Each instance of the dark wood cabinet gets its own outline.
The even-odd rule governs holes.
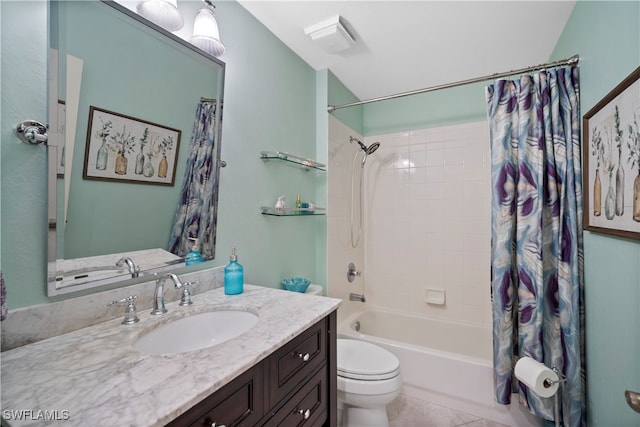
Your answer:
[[[262,419],[265,408],[264,392],[265,384],[264,364],[260,363],[243,373],[234,380],[193,407],[168,425],[173,426],[201,426],[205,427],[216,426],[254,426]]]
[[[268,420],[265,427],[282,427],[313,426],[322,426],[327,418],[327,402],[328,394],[327,390],[328,386],[326,365],[315,374],[289,399]]]
[[[260,362],[168,424],[172,427],[183,426],[229,427],[236,426],[262,426],[269,427],[292,426],[324,426],[335,427],[337,423],[336,356],[336,312],[334,311],[290,341]]]
[[[267,360],[268,365],[270,394],[269,395],[269,406],[273,407],[295,388],[302,384],[304,380],[321,365],[326,364],[327,354],[327,321],[323,319],[276,351]]]

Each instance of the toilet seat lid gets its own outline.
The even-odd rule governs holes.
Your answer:
[[[379,380],[392,378],[398,375],[400,366],[398,358],[393,354],[385,349],[370,343],[364,341],[347,339],[337,339],[337,367],[338,375],[348,378],[368,380]]]

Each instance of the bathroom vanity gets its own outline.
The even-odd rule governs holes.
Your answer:
[[[331,425],[328,421],[328,414],[336,412],[328,400],[335,401],[335,384],[336,380],[335,363],[328,356],[328,350],[335,354],[335,342],[327,343],[332,339],[328,334],[336,329],[335,312],[321,320],[262,361],[170,423],[170,427],[183,426],[257,425],[274,426],[316,426]],[[330,335],[335,339],[335,332]]]
[[[110,425],[153,426],[231,425],[258,426],[336,426],[336,310],[341,300],[246,285],[244,294],[228,296],[219,288],[193,297],[194,305],[180,308],[176,303],[167,304],[168,314],[152,317],[147,309],[139,313],[140,321],[133,325],[121,325],[121,318],[34,343],[2,353],[2,416],[10,426],[31,425],[36,421],[60,420],[65,426]],[[237,337],[210,347],[184,353],[155,355],[140,353],[131,346],[139,337],[162,325],[191,315],[218,310],[239,310],[251,312],[260,318],[255,326]]]

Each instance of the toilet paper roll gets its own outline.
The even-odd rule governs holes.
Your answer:
[[[547,398],[553,396],[556,392],[558,388],[559,378],[557,374],[543,364],[529,357],[523,357],[518,360],[515,367],[515,376],[532,391],[542,397]]]

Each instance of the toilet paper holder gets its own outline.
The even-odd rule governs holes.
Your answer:
[[[554,363],[549,369],[555,373],[558,379],[556,380],[549,378],[545,378],[542,383],[542,384],[545,389],[549,389],[557,384],[561,384],[567,380]],[[542,367],[546,367],[543,363],[535,361],[536,360],[526,356],[519,359],[527,358],[533,363]],[[515,374],[520,381],[524,381],[518,377],[517,372],[517,368]]]
[[[546,388],[550,388],[556,384],[561,384],[566,381],[566,379],[559,370],[555,364],[551,366],[551,370],[557,375],[559,379],[557,380],[553,380],[549,378],[545,378],[543,382],[543,386]]]
[[[545,389],[549,389],[553,387],[557,384],[561,386],[566,382],[566,378],[564,376],[560,371],[554,363],[550,369],[556,374],[557,380],[549,378],[545,378],[542,383],[542,385]],[[560,418],[559,411],[560,411],[558,395],[558,389],[553,393],[554,401],[554,419],[555,427],[560,427]],[[540,365],[544,366],[544,364],[536,361]],[[532,392],[536,393],[535,390],[531,389]]]

